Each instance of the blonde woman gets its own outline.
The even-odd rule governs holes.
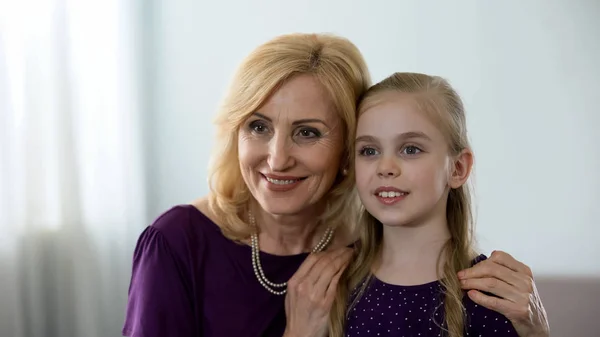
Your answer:
[[[355,104],[371,83],[367,67],[358,49],[348,40],[331,35],[293,34],[278,37],[258,47],[240,66],[217,118],[218,137],[210,172],[210,195],[189,205],[179,205],[167,211],[142,233],[137,243],[123,335],[134,337],[239,337],[275,337],[324,336],[327,332],[327,322],[340,275],[352,254],[348,247],[355,240],[352,226],[356,223],[359,202],[353,189],[355,180],[348,172],[351,142],[349,137],[356,127]]]
[[[325,331],[327,318],[340,273],[351,254],[346,247],[352,242],[350,225],[355,223],[357,199],[351,191],[355,181],[347,177],[349,137],[355,126],[355,104],[370,84],[369,72],[360,51],[348,40],[331,35],[293,34],[278,37],[260,46],[248,56],[239,69],[217,118],[218,140],[210,170],[210,195],[190,205],[177,206],[166,212],[143,232],[136,247],[124,335],[135,337],[241,336],[250,337],[280,337],[285,333],[291,336],[316,336]]]

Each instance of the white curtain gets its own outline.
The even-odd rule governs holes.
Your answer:
[[[138,81],[138,42],[136,16],[131,2],[119,0],[0,0],[0,337],[19,337],[120,336],[128,285],[133,247],[136,237],[145,225],[145,206]]]

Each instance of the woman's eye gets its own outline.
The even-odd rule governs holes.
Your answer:
[[[377,155],[378,153],[378,151],[376,149],[368,147],[363,147],[359,152],[360,155],[363,156],[370,156]]]
[[[259,121],[255,121],[249,124],[250,130],[258,134],[262,134],[268,131],[267,127],[263,122]]]
[[[407,146],[401,151],[405,154],[410,155],[415,155],[420,153],[421,151],[422,150],[415,146]]]
[[[301,129],[298,133],[299,136],[303,138],[315,138],[320,136],[320,132],[316,130],[312,129],[310,129],[304,128],[306,129]]]

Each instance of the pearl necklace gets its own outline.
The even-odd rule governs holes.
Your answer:
[[[284,295],[287,291],[287,282],[279,283],[274,283],[268,280],[265,275],[260,262],[260,253],[258,241],[258,235],[255,231],[251,236],[252,260],[252,264],[255,276],[261,285],[270,292],[276,295]],[[334,231],[332,228],[327,228],[323,236],[317,245],[312,249],[312,253],[317,253],[323,250],[331,241]],[[248,214],[250,225],[256,229],[256,222],[253,215],[249,210]],[[281,290],[276,290],[276,289],[284,288]]]

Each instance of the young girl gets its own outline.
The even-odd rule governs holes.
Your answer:
[[[361,236],[356,257],[346,271],[346,282],[342,281],[331,317],[330,336],[423,336],[517,336],[511,323],[501,314],[477,305],[463,294],[457,272],[487,258],[474,252],[472,238],[473,229],[469,190],[467,183],[473,164],[473,155],[468,142],[464,109],[460,97],[444,79],[416,73],[396,73],[367,90],[358,110],[358,123],[355,140],[355,170],[358,193],[364,206],[361,222]]]

